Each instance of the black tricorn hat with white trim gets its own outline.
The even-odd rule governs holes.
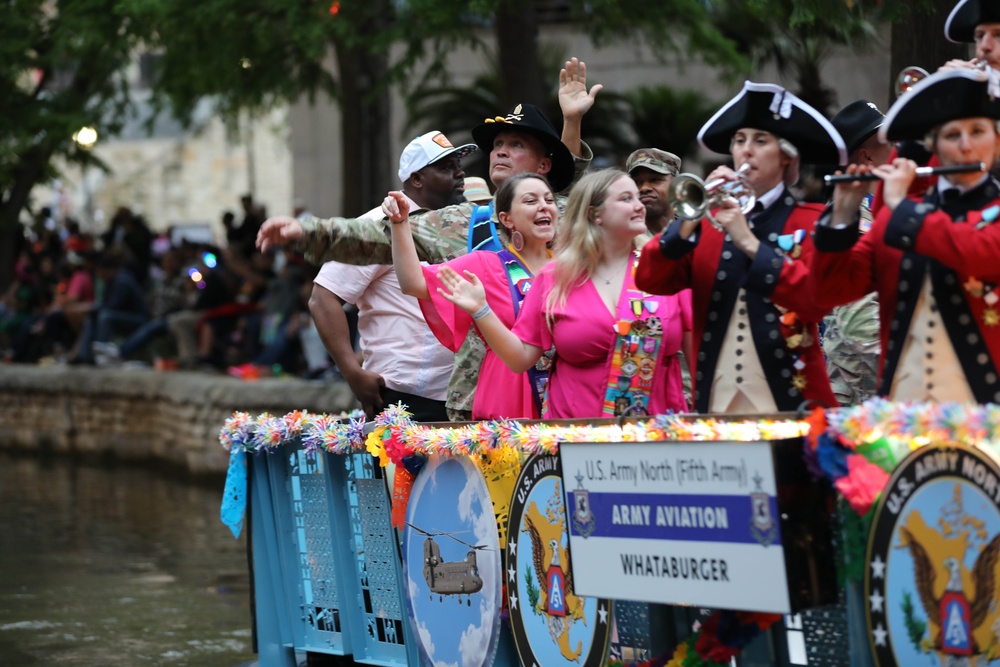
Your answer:
[[[493,143],[497,135],[504,131],[518,131],[523,132],[539,140],[548,152],[552,163],[549,173],[545,176],[556,193],[569,186],[575,174],[574,160],[571,152],[562,142],[560,136],[545,115],[537,106],[530,104],[516,104],[505,117],[498,116],[490,119],[472,129],[472,137],[480,149],[488,155],[493,150]]]
[[[922,140],[932,129],[952,120],[981,117],[1000,119],[1000,102],[990,96],[989,79],[986,73],[975,69],[959,68],[935,72],[918,82],[910,91],[899,97],[886,114],[885,122],[879,130],[879,136],[883,141]]]
[[[732,137],[740,128],[751,128],[769,132],[788,141],[796,147],[803,163],[838,165],[847,163],[846,143],[834,126],[818,111],[779,85],[746,81],[741,91],[715,114],[699,131],[698,140],[706,149],[723,154],[729,153]]]
[[[955,6],[946,20],[944,31],[945,37],[950,41],[956,43],[971,43],[975,41],[974,34],[977,25],[987,23],[1000,23],[1000,3],[983,0],[960,0]]]

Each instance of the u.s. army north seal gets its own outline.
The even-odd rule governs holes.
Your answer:
[[[598,667],[604,663],[610,632],[612,601],[603,599],[579,597],[574,593],[568,548],[568,522],[574,519],[567,514],[559,457],[536,454],[522,468],[511,504],[505,578],[512,631],[522,664],[543,666],[564,664],[585,667]]]
[[[1000,561],[1000,469],[990,455],[976,448],[928,446],[914,451],[896,469],[880,501],[872,527],[866,562],[866,613],[872,652],[879,667],[891,667],[933,663],[957,667],[962,665],[985,664],[1000,657],[1000,608],[995,601]]]

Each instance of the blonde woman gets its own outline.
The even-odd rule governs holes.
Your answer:
[[[578,418],[649,414],[686,410],[678,355],[686,331],[690,330],[691,315],[689,295],[653,296],[636,289],[633,276],[637,260],[637,241],[645,236],[645,210],[633,180],[621,170],[604,170],[585,175],[573,188],[556,237],[554,261],[538,274],[512,331],[494,314],[483,315],[477,323],[492,351],[516,373],[535,365],[545,350],[556,348],[549,380],[545,418]],[[467,312],[479,313],[486,302],[486,294],[478,277],[466,271],[464,277],[446,267],[439,272],[441,295]]]

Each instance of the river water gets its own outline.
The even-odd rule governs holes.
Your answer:
[[[55,460],[0,454],[0,666],[70,665],[74,667],[134,667],[140,665],[175,667],[231,667],[256,661],[251,649],[251,618],[245,536],[237,540],[218,519],[223,483],[194,483],[147,468],[79,465],[64,459]]]

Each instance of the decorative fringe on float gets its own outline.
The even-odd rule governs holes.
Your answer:
[[[427,456],[471,456],[488,482],[501,530],[506,530],[506,507],[523,458],[536,453],[555,454],[561,442],[749,441],[784,439],[805,436],[804,457],[813,477],[830,481],[841,495],[840,505],[852,508],[841,512],[843,542],[840,546],[843,577],[852,582],[863,578],[864,546],[872,511],[898,462],[911,451],[927,445],[963,445],[1000,452],[1000,405],[902,404],[873,398],[858,407],[815,410],[804,419],[743,421],[707,418],[697,419],[666,415],[620,426],[526,424],[510,421],[491,421],[451,428],[430,428],[413,423],[403,404],[392,405],[376,418],[372,432],[366,436],[364,414],[317,415],[296,411],[279,418],[266,413],[255,418],[239,411],[224,423],[219,442],[237,458],[231,461],[230,475],[246,475],[239,456],[273,452],[283,446],[303,446],[307,452],[342,454],[369,451],[384,466],[391,462],[397,465],[392,503],[392,525],[402,526],[412,482]],[[637,667],[722,667],[755,637],[779,620],[781,615],[718,610],[667,658],[631,663]],[[229,501],[245,503],[245,494],[228,479],[223,507],[223,520],[237,535],[244,511]]]

